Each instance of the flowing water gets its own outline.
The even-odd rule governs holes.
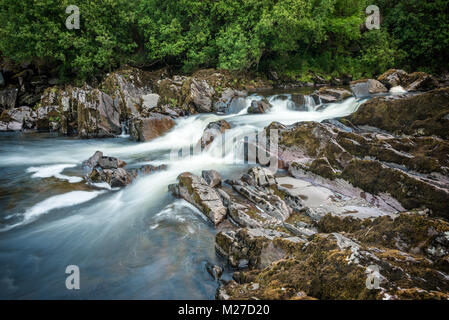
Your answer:
[[[198,174],[207,169],[216,169],[226,178],[236,178],[247,169],[240,156],[242,134],[262,129],[275,120],[287,125],[300,121],[318,121],[349,115],[362,103],[353,98],[318,109],[310,98],[306,112],[292,111],[290,94],[267,96],[273,107],[268,114],[250,115],[246,111],[252,100],[263,98],[257,95],[235,99],[230,108],[230,113],[225,115],[205,114],[178,119],[175,127],[165,135],[147,143],[133,143],[124,134],[116,138],[84,140],[48,134],[23,134],[9,133],[0,135],[0,298],[17,299],[214,299],[217,284],[204,269],[207,262],[224,266],[224,261],[216,255],[214,248],[215,229],[198,210],[186,202],[172,197],[166,189],[181,172],[188,171]],[[84,182],[81,162],[91,156],[96,150],[101,150],[105,155],[118,157],[126,161],[129,167],[139,167],[145,164],[167,164],[169,170],[140,177],[129,186],[118,191],[105,185],[89,186]],[[222,119],[228,121],[233,129],[226,131],[226,145],[216,139],[207,151],[180,159],[171,158],[171,150],[186,148],[197,143],[208,123]],[[67,290],[65,284],[66,277],[65,270],[68,265],[77,265],[80,270],[80,290]],[[229,278],[230,269],[224,275]]]

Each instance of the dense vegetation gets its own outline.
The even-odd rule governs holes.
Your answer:
[[[85,78],[113,69],[123,63],[149,67],[169,64],[189,72],[201,67],[212,67],[240,71],[250,70],[259,71],[275,70],[286,75],[302,77],[310,70],[330,75],[350,74],[355,77],[368,76],[379,73],[390,67],[439,72],[446,70],[449,59],[449,1],[443,0],[241,0],[42,0],[26,1],[0,0],[0,52],[3,58],[17,62],[32,62],[38,66],[54,65],[62,76]],[[365,9],[370,4],[376,4],[381,8],[382,22],[381,29],[368,31],[361,28],[366,18]],[[81,26],[80,30],[68,30],[65,26],[67,15],[64,8],[74,3],[80,8]]]

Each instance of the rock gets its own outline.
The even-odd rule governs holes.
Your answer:
[[[112,188],[119,187],[123,187],[128,185],[132,182],[133,178],[131,174],[126,170],[122,168],[112,169],[103,169],[98,166],[92,170],[88,176],[86,176],[86,180],[96,183],[107,182]]]
[[[77,104],[77,123],[78,135],[83,138],[98,137],[96,138],[109,137],[113,137],[120,134],[122,130],[120,120],[120,109],[118,104],[108,95],[96,89],[92,90],[88,89],[86,91],[82,90],[78,91]]]
[[[117,158],[104,156],[101,151],[97,151],[94,155],[87,160],[83,162],[83,167],[89,169],[85,176],[86,181],[93,183],[101,183],[106,182],[112,187],[123,187],[131,183],[134,177],[126,170],[122,167],[126,166],[126,162],[123,161]]]
[[[85,167],[89,168],[91,170],[97,165],[99,160],[103,157],[103,153],[100,151],[96,151],[94,155],[92,156],[87,160],[83,161],[82,166]]]
[[[354,81],[350,83],[350,87],[355,96],[355,97],[360,98],[367,97],[374,94],[380,93],[384,93],[388,92],[388,90],[383,84],[376,80],[372,79],[364,79],[360,80]]]
[[[0,87],[2,87],[6,85],[6,83],[2,73],[0,71]]]
[[[213,110],[216,112],[224,113],[228,112],[230,106],[232,101],[235,97],[242,97],[247,95],[247,93],[243,91],[240,91],[229,88],[225,88],[218,99],[213,104]]]
[[[385,85],[387,89],[389,89],[393,87],[402,86],[408,81],[408,74],[406,71],[402,70],[394,69],[390,69],[380,76],[379,76],[378,80],[383,84]]]
[[[214,188],[221,185],[222,178],[218,172],[214,170],[208,170],[206,171],[202,171],[202,177],[210,187]]]
[[[223,273],[223,268],[217,265],[214,265],[209,262],[207,262],[205,266],[205,267],[207,271],[211,276],[213,280],[215,280],[219,281]]]
[[[132,122],[130,128],[130,133],[132,138],[137,141],[149,141],[154,139],[166,133],[175,126],[175,122],[171,117],[155,113],[150,113],[150,116],[146,118],[135,118]]]
[[[404,87],[407,91],[411,92],[416,91],[428,91],[436,89],[439,87],[439,83],[437,79],[434,77],[430,75],[423,72],[414,72],[416,73],[409,74],[407,83]]]
[[[224,206],[220,196],[217,191],[208,185],[204,179],[188,172],[178,175],[178,185],[173,185],[169,188],[173,195],[184,199],[192,204],[196,207],[216,226],[222,222],[226,215],[227,210]]]
[[[254,100],[251,103],[251,105],[248,109],[248,113],[253,114],[265,113],[269,111],[271,107],[271,106],[268,101],[264,100]]]
[[[203,135],[200,141],[202,149],[206,148],[216,137],[220,136],[227,130],[231,128],[230,124],[226,121],[225,120],[222,120],[218,121],[209,123],[204,131]]]
[[[36,128],[40,131],[55,131],[59,130],[60,126],[60,113],[57,106],[45,106],[39,107],[36,111],[37,117],[36,124]]]
[[[439,83],[436,78],[426,73],[422,72],[416,72],[409,74],[402,70],[390,69],[380,76],[378,79],[381,82],[389,89],[393,87],[401,86],[407,91],[411,92],[416,91],[428,91],[436,89],[439,87]]]
[[[306,103],[306,99],[304,95],[302,94],[297,94],[295,93],[291,95],[291,99],[293,103],[294,104],[290,107],[294,110],[301,111],[307,111],[307,108],[305,107]]]
[[[338,102],[352,96],[352,93],[347,90],[342,88],[337,88],[323,87],[313,93],[312,96],[315,100],[315,101],[319,101],[324,104]],[[317,103],[315,104],[319,104],[321,103]]]
[[[157,94],[148,94],[142,96],[142,109],[148,111],[158,106],[160,100],[160,96]]]
[[[442,88],[416,95],[411,95],[403,97],[376,97],[362,104],[357,111],[347,118],[352,123],[356,125],[367,125],[388,131],[397,134],[430,135],[436,135],[449,140],[449,132],[448,128],[449,122],[445,117],[449,112],[449,88]]]
[[[15,107],[17,102],[18,93],[18,89],[16,88],[9,88],[1,90],[0,91],[0,110],[3,109],[11,109]]]
[[[36,122],[36,113],[30,108],[25,106],[23,107],[6,110],[2,113],[0,117],[0,121],[4,123],[4,127],[0,131],[19,131],[25,129],[34,129]]]
[[[152,173],[164,171],[168,168],[167,167],[166,165],[152,166],[154,165],[145,165],[137,169],[130,170],[130,172],[134,178],[138,178],[136,177],[141,174],[144,175],[152,174]]]
[[[276,180],[273,174],[269,169],[258,166],[251,168],[248,172],[248,173],[254,180],[257,185],[261,187],[268,187],[276,184]]]
[[[209,85],[206,80],[198,80],[194,78],[191,78],[185,82],[182,87],[182,94],[184,98],[184,104],[191,107],[198,112],[212,112],[212,100],[215,93],[214,88]]]

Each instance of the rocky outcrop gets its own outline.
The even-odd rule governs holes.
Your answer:
[[[374,94],[383,93],[389,92],[388,91],[388,89],[380,82],[376,80],[372,79],[363,79],[355,81],[354,81],[350,83],[350,87],[355,96],[355,97],[360,98],[368,97]]]
[[[247,95],[248,94],[244,91],[237,90],[230,88],[225,88],[221,93],[217,92],[216,91],[216,96],[218,96],[214,102],[213,105],[213,111],[223,113],[229,112],[228,111],[233,99],[237,97],[243,97]]]
[[[280,132],[278,155],[279,164],[289,169],[290,173],[298,177],[302,176],[304,172],[310,172],[323,177],[331,181],[342,179],[350,182],[354,186],[370,194],[377,195],[388,193],[400,202],[404,208],[409,209],[424,207],[431,209],[434,215],[449,217],[449,211],[443,203],[449,201],[448,165],[447,152],[449,146],[447,142],[434,137],[423,138],[415,137],[397,137],[386,134],[381,134],[369,132],[349,132],[329,123],[302,122],[288,127],[277,125]]]
[[[217,121],[209,123],[205,129],[201,139],[200,138],[200,142],[202,149],[206,148],[214,139],[220,136],[227,130],[231,128],[230,124],[227,121],[223,120],[219,120],[221,121]]]
[[[397,134],[406,134],[418,136],[423,136],[436,135],[445,139],[449,139],[449,130],[447,129],[449,124],[449,88],[441,88],[421,94],[396,97],[376,97],[362,104],[356,112],[347,118],[352,123],[356,125],[367,125],[391,132]]]
[[[173,119],[169,116],[159,114],[155,113],[151,113],[148,118],[137,118],[133,119],[130,125],[130,135],[134,140],[143,142],[152,140],[164,134],[174,127],[175,123]]]
[[[384,217],[374,219],[360,220],[357,225],[351,224],[351,229],[340,230],[339,225],[347,226],[341,222],[342,218],[331,217],[333,223],[327,222],[328,227],[335,223],[334,231],[325,230],[312,236],[309,241],[299,241],[277,235],[267,235],[260,232],[255,234],[242,229],[235,233],[217,234],[216,247],[228,249],[232,257],[231,261],[241,261],[246,258],[248,262],[249,271],[239,271],[234,273],[234,281],[227,282],[216,292],[219,299],[295,299],[307,297],[322,299],[449,299],[449,279],[439,263],[448,250],[441,247],[447,236],[449,228],[447,222],[432,219],[414,214],[403,214],[395,219]],[[439,252],[439,255],[433,255],[428,252]],[[435,249],[436,242],[440,248]],[[246,250],[240,249],[242,245]]]

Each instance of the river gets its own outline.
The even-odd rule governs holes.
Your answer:
[[[86,140],[43,133],[6,133],[0,135],[0,299],[214,299],[217,284],[207,272],[205,266],[207,262],[224,266],[224,261],[216,255],[214,247],[215,229],[196,208],[182,200],[176,199],[167,191],[167,185],[174,182],[180,173],[187,171],[199,174],[206,169],[216,169],[225,178],[236,178],[249,167],[238,157],[242,142],[237,139],[229,139],[224,148],[214,141],[212,146],[203,153],[179,159],[170,156],[170,151],[196,144],[209,122],[224,119],[233,127],[224,134],[230,137],[239,137],[246,132],[261,130],[275,120],[287,125],[300,121],[319,121],[348,115],[355,111],[361,102],[352,97],[340,103],[330,104],[317,111],[312,103],[305,112],[289,110],[290,94],[278,94],[267,97],[274,107],[267,114],[249,115],[246,111],[252,100],[263,98],[257,94],[233,101],[229,115],[204,114],[178,119],[174,128],[165,135],[147,143],[132,143],[125,134],[115,138]],[[129,167],[139,167],[145,164],[167,164],[168,170],[139,178],[126,188],[117,190],[99,186],[88,186],[83,179],[82,161],[87,159],[100,149],[105,155],[114,156],[126,161]],[[80,290],[67,290],[65,284],[66,277],[65,270],[68,265],[78,265],[80,272]],[[225,270],[224,278],[229,278],[231,270]]]

